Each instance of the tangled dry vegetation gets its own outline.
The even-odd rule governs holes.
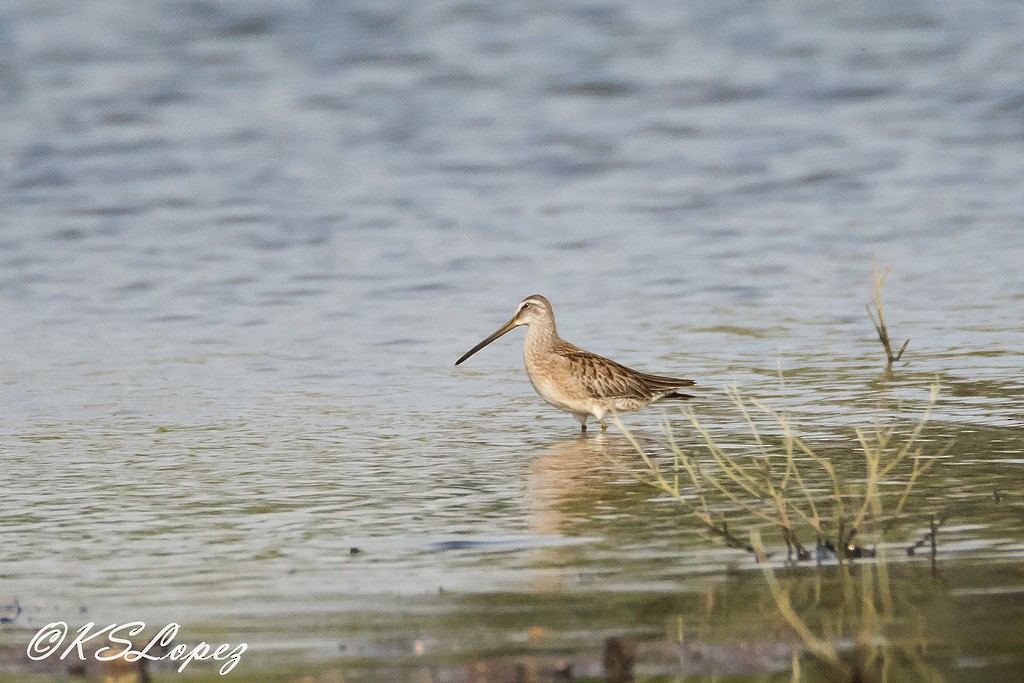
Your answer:
[[[909,600],[899,601],[888,576],[882,542],[890,528],[907,517],[928,518],[930,531],[906,549],[908,554],[930,544],[933,574],[935,570],[936,533],[946,517],[927,512],[928,496],[914,494],[923,477],[953,444],[935,453],[925,454],[923,435],[939,395],[938,382],[932,385],[923,412],[913,426],[893,419],[891,425],[852,429],[849,449],[831,450],[832,460],[796,434],[789,416],[733,387],[726,393],[749,431],[749,442],[739,455],[732,442],[725,448],[692,410],[682,410],[699,446],[685,449],[678,443],[668,422],[665,426],[671,458],[650,454],[615,416],[614,421],[639,454],[644,467],[630,470],[632,476],[667,495],[711,534],[728,545],[751,552],[759,561],[776,607],[811,656],[810,671],[803,671],[800,656],[793,656],[792,680],[830,680],[851,682],[903,680],[938,681],[942,678],[924,661],[924,638],[888,638],[897,615],[913,611]],[[768,560],[770,553],[761,539],[780,533],[790,561],[838,559],[842,604],[833,624],[834,609],[812,613],[794,607],[799,578],[781,583]],[[868,312],[887,357],[887,374],[906,350],[909,340],[894,354],[884,315],[882,288],[887,274],[873,269],[874,294]],[[862,557],[873,558],[855,567],[845,561]],[[852,636],[852,646],[841,646],[845,635]]]
[[[753,454],[741,457],[729,455],[691,409],[682,412],[703,445],[702,457],[683,450],[666,422],[672,461],[669,465],[647,453],[617,417],[613,419],[643,459],[645,470],[630,474],[674,499],[709,531],[730,546],[747,550],[764,560],[764,551],[747,540],[752,532],[779,529],[791,559],[804,560],[832,556],[841,561],[873,552],[857,541],[869,537],[877,543],[885,530],[907,514],[914,487],[945,451],[925,457],[920,438],[933,410],[940,387],[932,384],[924,412],[913,428],[901,431],[897,424],[854,429],[855,447],[842,455],[844,470],[840,475],[833,463],[794,432],[789,416],[732,387],[727,394],[749,429]],[[903,344],[898,353],[893,353],[884,314],[882,289],[889,270],[881,274],[873,267],[873,297],[867,310],[886,353],[889,368],[901,358],[910,340]],[[943,519],[931,517],[933,560],[935,528]],[[894,482],[902,483],[894,495]],[[814,553],[807,549],[812,539]]]
[[[900,437],[896,426],[854,429],[857,445],[844,474],[839,474],[832,462],[795,434],[788,416],[732,388],[728,395],[750,429],[752,454],[742,457],[728,454],[690,409],[682,413],[703,442],[703,458],[682,449],[670,429],[666,431],[673,460],[669,463],[650,455],[619,421],[615,421],[642,458],[644,469],[631,475],[675,500],[709,532],[733,547],[745,549],[764,560],[764,553],[747,540],[751,531],[779,530],[792,559],[803,560],[833,556],[842,561],[872,552],[856,542],[867,535],[877,541],[886,528],[906,515],[915,485],[938,460],[924,455],[919,439],[938,396],[938,385],[932,385],[925,413],[910,431]],[[754,415],[770,418],[779,434],[768,438]],[[897,491],[882,493],[882,482],[902,482]]]

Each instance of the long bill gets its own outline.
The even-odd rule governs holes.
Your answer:
[[[455,362],[456,367],[477,352],[486,346],[509,332],[517,326],[514,317],[467,352]]]

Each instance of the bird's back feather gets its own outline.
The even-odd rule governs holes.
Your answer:
[[[695,385],[693,380],[668,377],[643,373],[606,358],[581,349],[563,341],[555,351],[570,364],[571,375],[577,379],[586,393],[593,397],[616,399],[634,399],[644,401],[651,401],[674,394],[678,388]]]

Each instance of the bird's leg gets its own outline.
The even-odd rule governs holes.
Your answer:
[[[608,429],[607,423],[602,420],[600,420],[598,421],[601,427],[601,431],[605,433]]]

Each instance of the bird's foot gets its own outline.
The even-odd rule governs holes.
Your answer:
[[[608,425],[602,419],[599,423],[601,427],[601,432],[606,432],[608,429]]]

